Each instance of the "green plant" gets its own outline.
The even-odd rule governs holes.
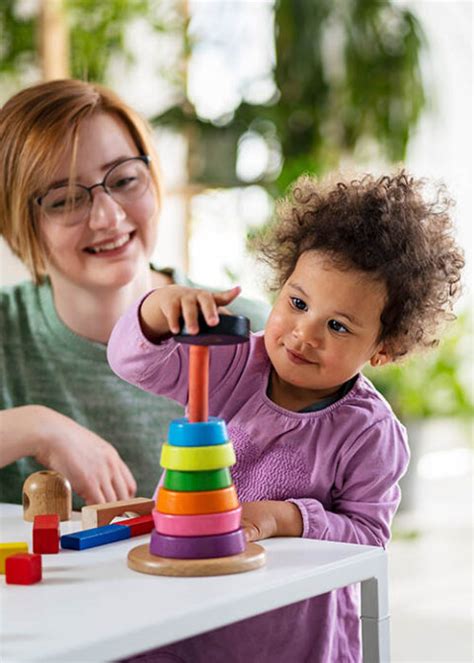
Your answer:
[[[426,42],[421,27],[414,14],[391,0],[276,0],[274,22],[276,61],[273,76],[278,92],[268,103],[258,105],[242,102],[233,112],[214,122],[198,116],[186,95],[164,113],[152,119],[157,124],[166,124],[191,134],[201,158],[190,164],[190,179],[211,186],[242,186],[234,168],[240,139],[247,131],[259,135],[273,152],[280,151],[282,168],[270,167],[255,180],[277,195],[284,193],[289,183],[304,171],[320,174],[338,166],[342,157],[356,154],[362,159],[368,153],[393,161],[403,160],[410,135],[417,123],[426,102],[419,64],[420,53]],[[227,148],[219,151],[219,160],[214,157],[223,140]],[[190,54],[200,43],[188,43]]]
[[[377,369],[369,368],[363,371],[390,403],[398,417],[405,422],[409,420],[436,417],[456,417],[468,419],[474,415],[471,368],[472,364],[472,344],[473,338],[472,321],[468,313],[462,313],[450,327],[437,348],[425,354]]]
[[[146,19],[158,31],[164,29],[164,25],[159,18],[159,8],[154,0],[107,0],[101,3],[94,0],[63,0],[70,37],[70,68],[72,77],[101,82],[105,82],[109,63],[113,57],[121,56],[128,62],[134,61],[134,56],[126,46],[126,31],[132,20],[140,18]],[[26,68],[36,65],[38,61],[39,2],[25,14],[18,0],[0,0],[0,72],[19,78]]]

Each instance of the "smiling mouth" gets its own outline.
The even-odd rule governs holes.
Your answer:
[[[310,365],[314,365],[316,362],[307,359],[301,355],[292,351],[287,348],[285,348],[288,357],[291,362],[296,364],[303,365],[301,364]]]
[[[90,254],[95,255],[115,251],[122,248],[128,244],[133,238],[135,234],[135,231],[125,234],[113,241],[105,242],[101,244],[96,246],[87,247],[83,250]]]

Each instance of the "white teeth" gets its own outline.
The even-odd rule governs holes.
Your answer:
[[[100,246],[92,247],[88,249],[94,253],[98,253],[102,251],[106,251],[115,249],[120,247],[124,245],[128,242],[130,238],[130,234],[128,234],[115,241],[102,244]]]

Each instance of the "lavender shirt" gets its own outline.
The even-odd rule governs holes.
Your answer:
[[[364,376],[360,375],[348,394],[323,410],[306,413],[288,411],[273,403],[266,394],[271,366],[261,333],[252,335],[249,343],[235,346],[213,347],[210,354],[209,414],[225,419],[238,458],[232,472],[240,501],[273,500],[290,500],[298,506],[304,523],[303,537],[380,546],[385,546],[390,537],[390,524],[399,502],[400,492],[397,483],[407,467],[409,455],[405,429],[395,417],[389,405]],[[175,644],[139,660],[184,661],[191,663],[241,663],[360,662],[361,653],[358,586],[351,586],[243,621]],[[172,398],[183,405],[187,404],[188,349],[172,340],[153,345],[142,333],[138,316],[140,301],[123,316],[114,328],[108,347],[108,359],[113,370],[125,380],[147,391]]]

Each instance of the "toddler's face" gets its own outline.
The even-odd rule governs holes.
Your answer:
[[[359,372],[366,362],[382,364],[389,360],[382,343],[376,343],[380,330],[380,318],[386,299],[385,285],[370,278],[366,273],[356,270],[343,270],[322,252],[308,251],[301,255],[293,272],[283,287],[273,308],[265,329],[265,346],[273,366],[271,389],[272,400],[289,409],[297,410],[336,392],[339,387]]]

